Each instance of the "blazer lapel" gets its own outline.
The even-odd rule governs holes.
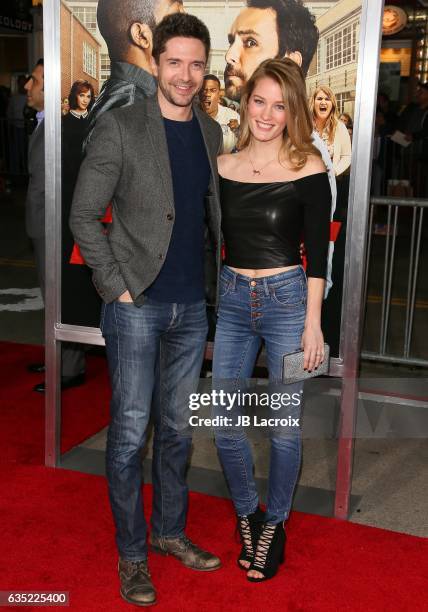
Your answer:
[[[153,156],[157,163],[159,170],[159,175],[170,205],[174,209],[174,197],[170,161],[168,147],[163,120],[157,100],[157,95],[147,98],[146,105],[146,122],[145,122],[152,148]]]

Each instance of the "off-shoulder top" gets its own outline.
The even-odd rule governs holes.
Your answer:
[[[327,173],[323,172],[284,182],[258,183],[241,182],[220,177],[220,187],[222,214],[222,229],[225,242],[226,258],[224,264],[234,267],[249,269],[263,269],[296,265],[301,264],[300,243],[304,242],[307,259],[307,276],[322,278],[326,278],[328,247],[329,243],[331,204],[331,192]]]

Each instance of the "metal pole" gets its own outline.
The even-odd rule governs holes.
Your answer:
[[[373,140],[383,5],[383,0],[364,0],[361,20],[360,39],[356,97],[356,130],[354,140],[354,153],[351,167],[349,216],[345,256],[344,287],[344,301],[346,305],[342,322],[343,335],[342,340],[343,374],[336,481],[335,516],[342,519],[348,518],[351,487],[355,428],[358,396],[358,386],[357,381],[364,305],[362,300],[364,288],[364,258],[366,250]]]
[[[43,8],[45,101],[45,165],[46,169],[45,182],[45,202],[46,272],[45,325],[46,394],[45,401],[45,465],[55,467],[58,463],[60,448],[61,410],[60,403],[60,346],[55,337],[55,327],[60,318],[61,228],[61,126],[60,101],[61,97],[60,42],[60,15],[61,3],[56,0],[45,0]]]
[[[416,293],[418,276],[420,257],[420,250],[422,233],[423,217],[424,210],[421,208],[419,212],[419,223],[416,247],[415,258],[415,265],[412,278],[413,284],[410,303],[410,317],[409,324],[407,332],[407,343],[405,349],[405,357],[409,356],[410,349],[412,336],[414,316],[415,311]]]

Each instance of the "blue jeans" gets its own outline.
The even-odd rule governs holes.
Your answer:
[[[301,392],[302,384],[283,385],[282,380],[282,359],[284,354],[300,350],[306,312],[306,278],[303,268],[299,267],[276,275],[255,279],[236,273],[226,266],[222,270],[220,284],[220,301],[214,348],[213,367],[213,385],[216,389],[239,390],[245,389],[252,374],[259,350],[264,340],[269,374],[269,393],[279,392],[291,394]],[[301,462],[301,442],[300,427],[269,429],[271,445],[266,520],[272,523],[283,522],[288,516]],[[237,515],[249,515],[258,507],[258,495],[255,481],[252,453],[249,441],[242,427],[224,427],[217,430],[215,436],[219,457],[229,486]],[[286,414],[300,420],[300,400],[297,405],[286,408]],[[277,416],[271,409],[271,416]]]
[[[189,394],[196,391],[203,359],[207,332],[206,307],[204,301],[193,304],[178,304],[162,303],[146,298],[142,306],[137,308],[133,303],[114,302],[103,306],[101,328],[105,339],[112,391],[111,418],[107,439],[106,466],[110,500],[116,528],[116,540],[120,556],[126,560],[139,561],[147,558],[146,527],[141,496],[142,474],[141,451],[146,441],[149,418],[153,416],[154,428],[153,455],[153,508],[151,522],[153,535],[176,538],[184,533],[188,499],[186,471],[191,445],[188,405]]]

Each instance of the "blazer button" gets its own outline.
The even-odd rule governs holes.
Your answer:
[[[161,261],[163,258],[163,254],[159,254],[158,257]]]
[[[173,215],[170,213],[168,213],[167,216],[167,220],[171,221],[172,219],[173,221]]]

